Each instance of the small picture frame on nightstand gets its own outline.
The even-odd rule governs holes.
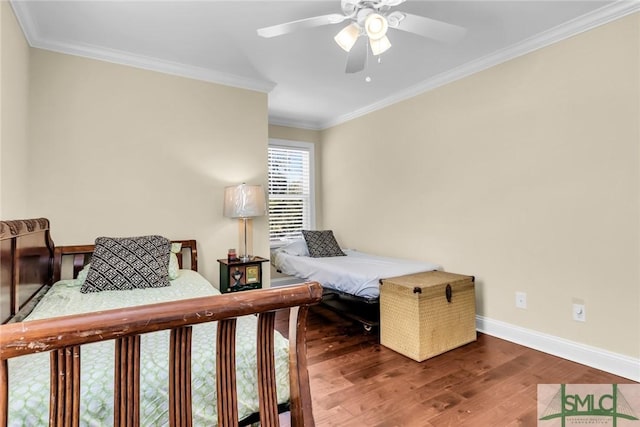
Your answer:
[[[249,266],[247,267],[246,268],[246,275],[245,280],[246,284],[257,283],[261,280],[259,276],[260,270],[259,266]]]

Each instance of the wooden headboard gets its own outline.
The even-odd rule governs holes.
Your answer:
[[[50,236],[49,221],[45,218],[23,220],[0,221],[0,322],[4,323],[29,303],[41,292],[53,283],[53,261],[54,246]]]
[[[5,323],[10,320],[20,320],[27,315],[51,285],[62,278],[75,278],[80,271],[89,261],[96,245],[55,246],[50,234],[50,222],[45,218],[0,221],[0,323]],[[198,267],[196,240],[173,240],[172,243],[182,243],[182,251],[177,254],[180,268],[187,267],[197,272]],[[67,263],[67,259],[71,259],[72,273],[63,276],[63,268]]]

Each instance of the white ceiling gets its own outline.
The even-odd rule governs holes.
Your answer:
[[[468,32],[464,40],[452,45],[443,44],[408,33],[391,29],[388,34],[393,47],[381,56],[381,63],[371,61],[363,71],[355,74],[345,74],[346,53],[337,46],[332,37],[346,24],[335,24],[268,39],[257,36],[256,29],[289,21],[330,13],[341,13],[340,0],[256,1],[22,1],[12,0],[12,5],[29,43],[35,47],[115,62],[269,93],[269,123],[313,129],[326,128],[430,89],[639,10],[640,3],[635,0],[609,1],[580,0],[556,1],[456,1],[429,1],[409,0],[393,9],[441,20],[467,28]]]

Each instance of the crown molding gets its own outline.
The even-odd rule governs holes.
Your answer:
[[[161,60],[156,58],[85,44],[75,44],[60,42],[54,42],[43,39],[38,33],[35,25],[27,9],[26,2],[20,1],[11,1],[11,5],[27,41],[31,47],[109,62],[132,67],[184,77],[245,89],[268,93],[277,85],[273,82],[266,80],[249,78],[195,66],[191,66],[171,61]]]
[[[292,119],[285,117],[273,115],[270,114],[268,120],[270,125],[274,125],[287,127],[291,127],[300,129],[318,131],[323,129],[323,128],[318,121],[308,120],[302,120]]]
[[[26,2],[21,2],[13,0],[9,0],[9,4],[12,8],[15,16],[22,30],[26,40],[29,45],[33,47],[33,41],[37,34],[36,27],[31,17],[26,8]]]
[[[85,45],[38,41],[31,46],[51,51],[99,60],[146,70],[204,81],[239,88],[268,93],[275,87],[275,83],[267,81],[248,78],[216,71],[200,67],[186,65],[178,63],[140,55],[135,55],[125,52]]]
[[[640,2],[636,0],[620,0],[603,7],[516,44],[433,77],[384,99],[344,115],[325,121],[291,119],[274,115],[268,116],[270,124],[313,130],[323,130],[349,121],[442,86],[560,41],[636,12],[640,11]],[[26,2],[20,1],[9,1],[29,45],[33,47],[145,69],[234,87],[269,93],[277,84],[267,80],[249,78],[193,66],[158,59],[90,45],[74,45],[66,43],[49,42],[41,38],[27,9]]]
[[[413,97],[500,64],[592,29],[636,12],[640,11],[640,0],[620,0],[562,24],[516,44],[435,76],[409,88],[377,102],[336,118],[320,124],[320,129],[330,128]]]

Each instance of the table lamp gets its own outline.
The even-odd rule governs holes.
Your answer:
[[[244,262],[249,261],[252,257],[248,254],[247,235],[247,219],[266,215],[266,209],[265,194],[262,185],[247,185],[243,183],[236,186],[230,186],[225,188],[223,209],[225,217],[236,218],[243,220],[244,237],[243,235],[244,248],[239,259]]]

